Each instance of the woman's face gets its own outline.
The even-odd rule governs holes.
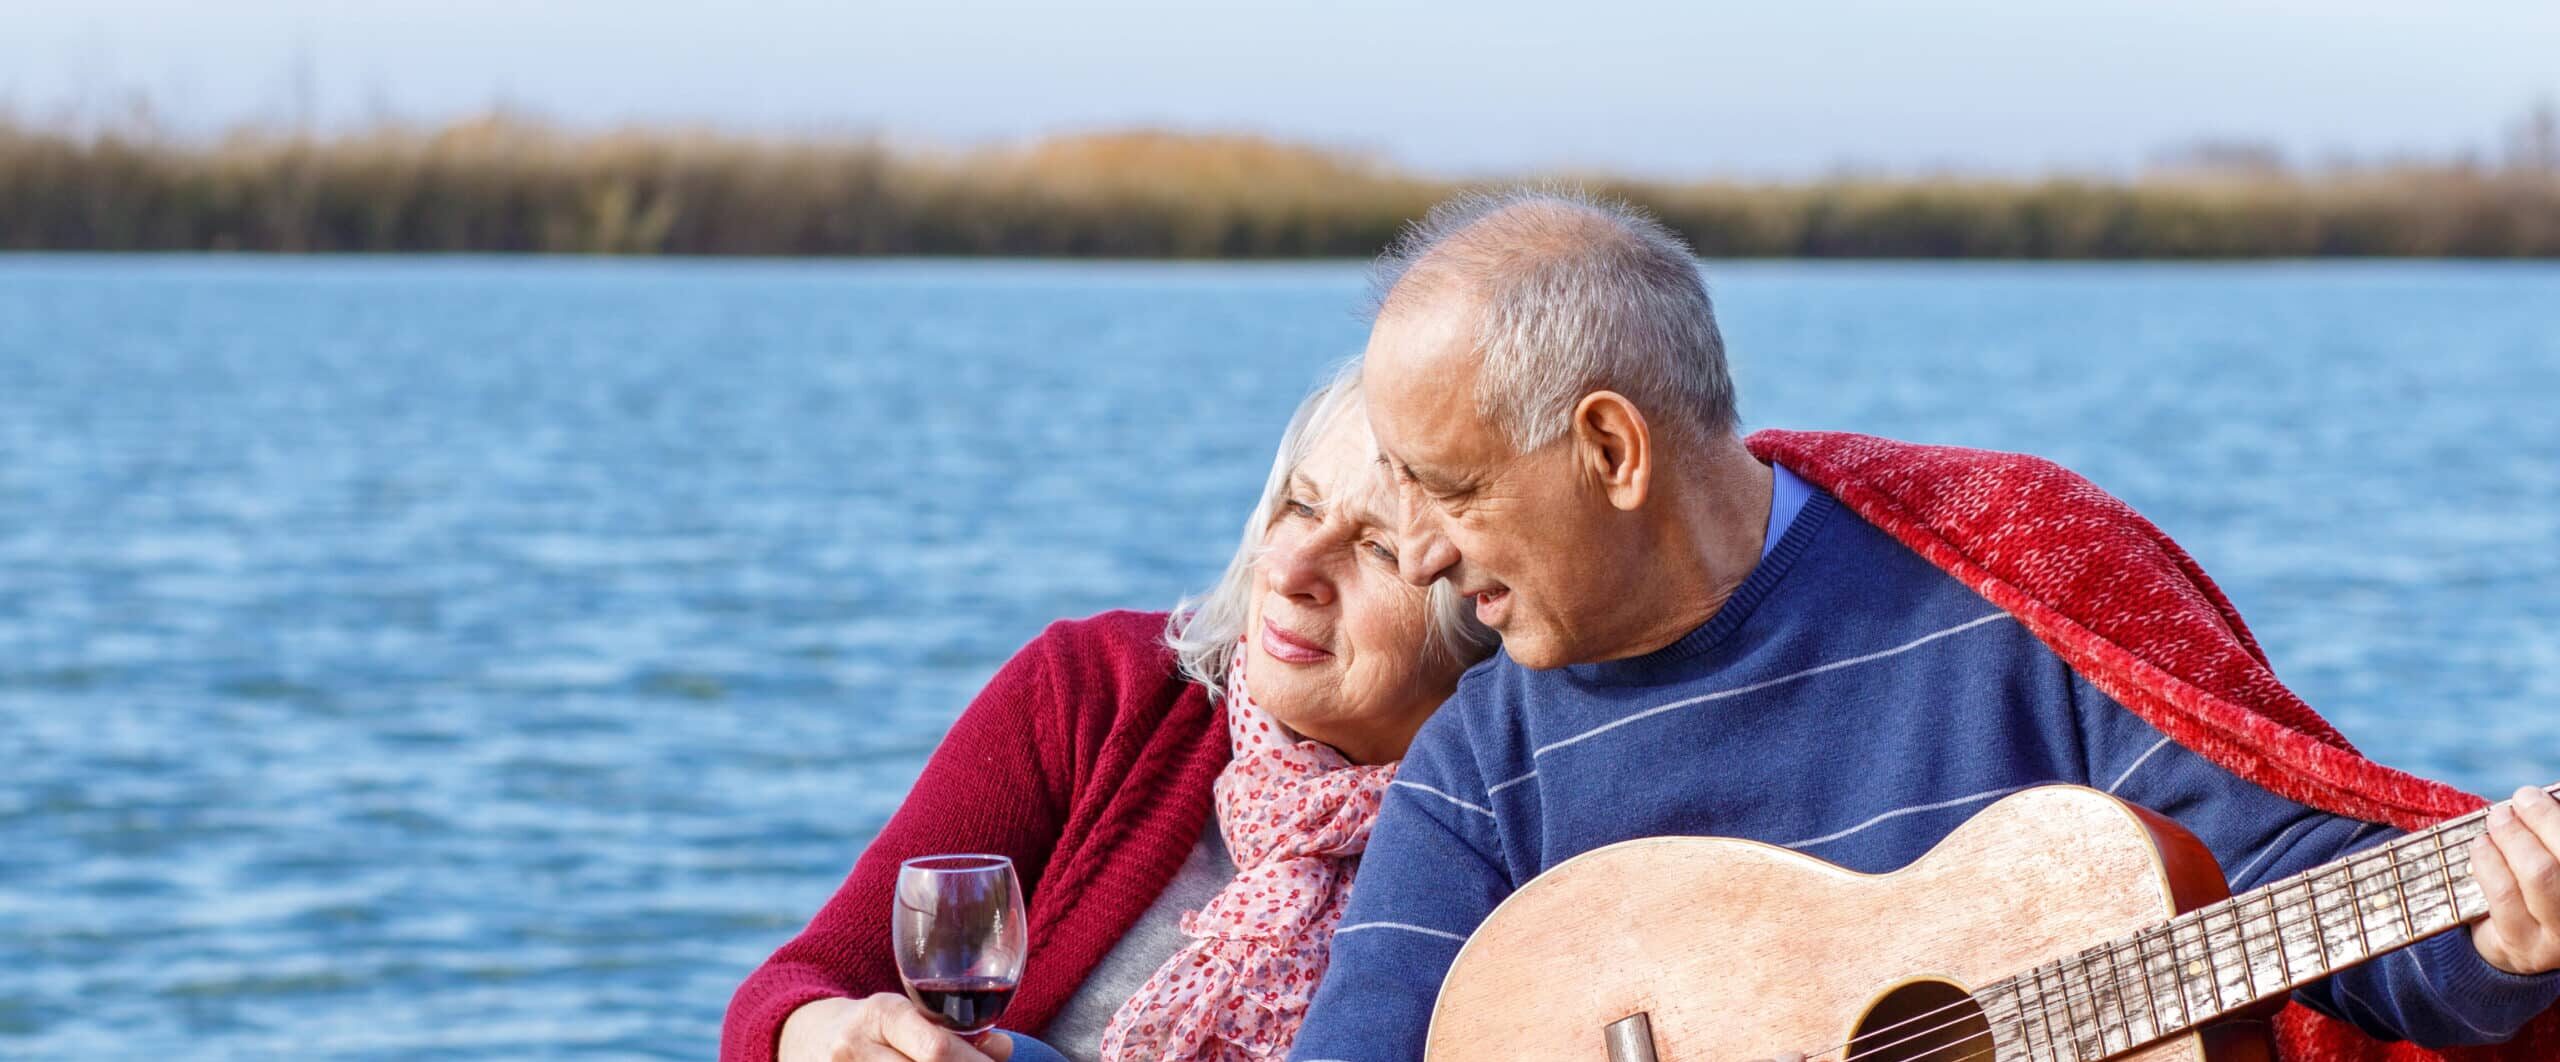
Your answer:
[[[1400,759],[1416,730],[1450,693],[1465,664],[1429,647],[1426,591],[1399,578],[1385,506],[1392,503],[1374,469],[1373,445],[1356,407],[1335,418],[1284,487],[1282,504],[1266,530],[1247,635],[1249,684],[1256,702],[1299,735],[1326,743],[1360,764]]]

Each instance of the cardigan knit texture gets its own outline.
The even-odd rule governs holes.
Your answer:
[[[1177,872],[1212,814],[1212,784],[1230,756],[1223,716],[1200,686],[1181,677],[1162,639],[1167,614],[1117,610],[1082,620],[1056,622],[1003,666],[953,724],[901,806],[862,853],[847,879],[801,933],[784,945],[738,987],[725,1015],[722,1062],[773,1060],[781,1027],[793,1009],[817,999],[902,990],[892,956],[888,912],[898,865],[908,858],[942,852],[985,852],[1011,857],[1026,889],[1030,947],[1023,976],[1002,1025],[1041,1031]]]

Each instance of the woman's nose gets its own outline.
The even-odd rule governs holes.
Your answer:
[[[1313,536],[1302,535],[1284,538],[1274,543],[1264,559],[1266,577],[1272,590],[1290,598],[1320,605],[1331,602],[1334,591],[1329,573],[1325,571]]]

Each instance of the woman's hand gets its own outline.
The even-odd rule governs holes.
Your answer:
[[[932,1022],[902,994],[882,992],[860,1000],[838,997],[816,1000],[793,1010],[781,1032],[779,1062],[1007,1062],[1011,1054],[1011,1040],[1001,1033],[987,1034],[977,1046]]]

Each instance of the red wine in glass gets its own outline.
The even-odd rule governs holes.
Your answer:
[[[962,854],[919,857],[902,862],[896,886],[892,916],[893,944],[902,981],[911,1000],[937,1023],[964,1036],[974,1036],[994,1026],[1018,985],[1027,948],[1020,887],[1011,862],[1003,856]]]
[[[1014,993],[1014,981],[986,978],[929,978],[910,981],[906,986],[913,1000],[937,1022],[948,1028],[965,1033],[980,1031],[996,1024]]]

